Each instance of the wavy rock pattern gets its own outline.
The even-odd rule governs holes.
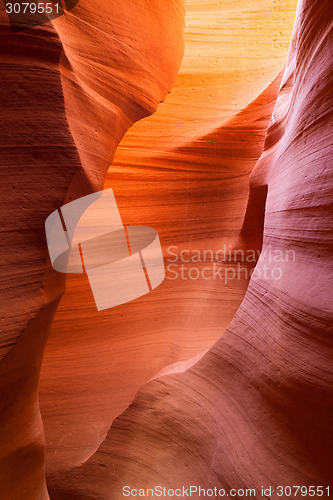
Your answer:
[[[51,481],[54,498],[85,499],[95,498],[108,500],[120,496],[124,485],[152,488],[159,484],[169,487],[198,484],[204,487],[239,488],[257,488],[256,498],[262,498],[258,488],[271,485],[276,489],[271,498],[277,498],[276,485],[331,485],[332,441],[332,391],[333,387],[331,325],[331,277],[328,272],[331,261],[330,248],[332,241],[329,162],[332,156],[332,65],[331,61],[332,31],[330,2],[302,0],[299,4],[293,39],[286,69],[266,141],[265,150],[252,175],[248,208],[241,234],[258,234],[263,207],[252,197],[259,192],[262,205],[267,193],[262,254],[255,270],[262,275],[251,280],[245,298],[234,319],[217,343],[193,366],[182,373],[167,375],[149,383],[140,391],[132,404],[113,424],[105,440],[95,455],[80,467]],[[274,265],[282,274],[280,279],[263,279],[265,265],[269,271]],[[276,264],[270,257],[269,248],[292,256]]]
[[[57,277],[53,276],[52,286],[44,287],[46,257],[47,253],[44,232],[44,217],[64,200],[68,186],[75,170],[80,167],[77,151],[70,134],[65,114],[58,64],[61,45],[52,31],[45,27],[21,35],[13,34],[7,25],[1,25],[1,54],[2,58],[1,89],[2,118],[1,123],[1,221],[1,277],[0,416],[1,439],[0,448],[0,485],[1,497],[5,499],[22,499],[22,491],[26,491],[26,499],[48,498],[44,478],[44,436],[37,400],[38,377],[48,330],[64,287]],[[8,22],[1,11],[1,21]]]
[[[288,62],[262,157],[258,163],[281,77],[275,78],[284,63],[295,2],[284,1],[214,2],[188,1],[185,57],[174,89],[154,115],[133,126],[114,155],[120,140],[133,123],[153,113],[172,87],[183,55],[184,1],[135,2],[80,1],[79,7],[47,26],[13,35],[1,11],[1,47],[4,75],[0,86],[4,102],[2,192],[1,285],[7,301],[1,312],[0,374],[1,441],[0,446],[0,489],[3,500],[48,500],[44,476],[44,437],[36,393],[47,333],[66,283],[47,263],[44,222],[48,214],[66,202],[102,188],[111,161],[106,186],[114,189],[125,224],[148,224],[159,230],[166,258],[170,244],[182,249],[217,249],[228,243],[234,248],[261,248],[264,216],[263,251],[257,266],[259,273],[272,266],[268,249],[295,252],[296,261],[280,262],[281,280],[253,279],[234,319],[218,342],[209,349],[232,320],[249,283],[245,278],[224,287],[220,283],[168,281],[148,297],[97,316],[85,277],[71,277],[53,325],[43,364],[40,391],[41,408],[46,432],[48,480],[51,499],[112,499],[121,495],[122,484],[141,486],[195,484],[232,488],[282,484],[328,484],[332,459],[332,391],[329,285],[329,160],[331,156],[331,7],[327,1],[300,1]],[[137,390],[153,377],[122,416],[112,422],[131,402]]]
[[[1,285],[4,298],[1,305],[0,398],[1,404],[0,482],[1,498],[5,500],[39,500],[48,498],[44,476],[44,434],[38,406],[38,382],[43,353],[49,327],[64,289],[64,278],[53,271],[48,263],[44,224],[47,216],[65,202],[102,188],[106,173],[120,139],[133,122],[152,113],[171,88],[176,76],[183,53],[183,0],[161,4],[158,12],[147,10],[144,2],[138,2],[134,9],[129,0],[118,7],[101,1],[101,10],[94,9],[95,19],[90,4],[82,0],[79,7],[53,22],[59,37],[48,25],[18,33],[12,33],[5,11],[1,11],[1,49],[2,61],[1,100],[3,107],[3,118],[1,122],[2,153],[1,211],[3,215],[1,249]],[[137,18],[142,19],[152,28],[148,37],[144,25],[137,25],[136,31],[128,31],[128,23],[134,26]],[[131,75],[134,66],[140,77],[134,80]],[[110,23],[109,19],[117,19],[117,23]]]
[[[199,2],[188,2],[186,15],[185,54],[178,77],[172,91],[154,115],[134,125],[121,142],[104,185],[113,188],[124,223],[131,225],[149,225],[158,230],[168,265],[168,247],[177,245],[178,251],[209,248],[215,250],[227,245],[245,247],[240,234],[247,202],[249,176],[262,151],[267,128],[281,77],[276,77],[285,61],[290,41],[295,6],[293,2],[268,2],[264,6],[252,1],[248,7],[238,4],[232,9],[217,2],[207,5],[207,10],[202,10]],[[103,313],[97,313],[88,282],[80,276],[67,278],[67,290],[55,319],[44,359],[40,389],[40,400],[47,441],[47,465],[50,474],[81,463],[93,453],[104,439],[112,422],[132,401],[138,389],[160,370],[172,363],[180,362],[205,351],[215,342],[231,320],[244,296],[248,281],[242,274],[242,279],[226,284],[218,280],[169,280],[148,296]],[[237,21],[232,35],[229,30],[236,16]],[[230,96],[231,89],[235,98],[234,104]],[[272,42],[272,30],[277,36]]]

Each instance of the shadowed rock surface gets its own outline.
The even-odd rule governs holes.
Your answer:
[[[113,188],[124,224],[152,226],[158,230],[164,251],[167,277],[164,283],[150,295],[115,308],[97,314],[88,280],[81,276],[68,276],[66,293],[54,321],[43,365],[40,388],[40,400],[47,441],[47,466],[50,474],[80,464],[93,453],[104,439],[113,420],[129,405],[139,388],[164,367],[199,355],[212,346],[232,319],[244,296],[249,281],[243,270],[239,279],[226,283],[219,278],[212,280],[175,278],[175,271],[180,272],[180,267],[172,267],[170,249],[177,253],[208,249],[215,252],[226,247],[244,248],[252,244],[240,235],[247,204],[250,174],[262,151],[267,128],[282,75],[278,76],[287,56],[295,10],[295,2],[268,2],[264,5],[254,1],[247,6],[240,3],[232,7],[216,2],[204,7],[196,1],[187,3],[185,35],[185,55],[174,87],[155,113],[132,127],[122,140],[107,176],[105,187]],[[193,264],[202,271],[207,265],[212,275],[214,262]],[[233,269],[236,263],[228,262],[221,267]],[[135,68],[128,69],[134,76]]]
[[[38,389],[45,431],[48,487],[51,499],[114,499],[121,496],[124,484],[140,487],[197,485],[237,488],[300,484],[329,486],[331,480],[332,434],[331,245],[330,164],[332,153],[332,8],[328,1],[300,0],[289,56],[276,103],[291,30],[295,1],[208,2],[190,0],[187,5],[184,58],[183,62],[184,1],[114,2],[81,0],[78,6],[49,25],[13,34],[1,10],[2,100],[1,265],[0,411],[0,487],[2,500],[48,500],[44,476],[45,438],[39,410]],[[65,203],[100,189],[113,187],[125,225],[150,225],[159,231],[167,266],[172,245],[178,252],[222,248],[263,250],[250,285],[247,275],[227,283],[221,281],[168,279],[150,295],[100,314],[96,310],[86,276],[67,277],[67,289],[55,317],[45,355],[44,348],[52,321],[65,287],[65,277],[50,269],[43,226],[47,215]],[[222,267],[233,270],[237,263],[228,260]]]
[[[171,88],[177,74],[183,51],[183,1],[161,3],[159,11],[148,10],[145,2],[138,2],[134,9],[131,1],[124,2],[118,7],[101,2],[93,7],[83,0],[76,8],[54,21],[56,32],[49,24],[17,33],[11,31],[6,13],[1,6],[1,50],[2,64],[1,97],[2,114],[1,129],[1,228],[4,235],[1,239],[1,288],[0,399],[1,403],[0,482],[1,498],[5,500],[38,500],[47,498],[44,475],[44,433],[39,411],[38,398],[39,374],[48,331],[65,286],[65,277],[52,270],[48,260],[44,226],[46,217],[66,202],[103,188],[104,179],[119,141],[133,122],[152,113]],[[133,26],[137,17],[152,27],[148,37],[143,24],[136,24],[136,30],[127,30],[128,22]],[[133,80],[134,67],[139,77]]]
[[[332,441],[332,406],[331,267],[331,233],[330,163],[332,154],[332,72],[331,61],[332,33],[331,8],[329,3],[304,1],[299,4],[293,39],[284,76],[266,141],[265,150],[251,176],[251,191],[242,234],[260,234],[258,219],[262,219],[262,202],[255,204],[251,192],[267,193],[262,254],[243,301],[232,322],[217,343],[191,368],[181,373],[164,376],[147,384],[138,394],[133,403],[113,424],[105,440],[93,457],[80,467],[51,481],[56,498],[87,498],[110,499],[121,495],[123,486],[150,488],[160,485],[172,488],[197,484],[207,488],[214,486],[225,488],[257,488],[256,498],[261,498],[260,487],[272,485],[275,491],[271,498],[277,498],[277,485],[331,485]],[[278,268],[280,279],[269,274],[265,279],[265,265],[268,273]],[[281,261],[272,260],[269,250],[281,256]]]

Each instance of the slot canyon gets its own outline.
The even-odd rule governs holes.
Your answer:
[[[293,487],[299,485],[298,498],[333,495],[332,181],[333,133],[333,5],[327,0],[81,0],[72,8],[48,22],[17,32],[11,28],[3,3],[0,11],[1,91],[0,390],[0,500],[116,500],[161,486],[171,490],[186,491],[195,485],[245,496],[246,491],[255,491],[251,498],[295,498]],[[124,226],[150,226],[158,232],[164,258],[165,280],[155,290],[132,301],[98,312],[87,275],[58,273],[51,265],[45,233],[45,221],[51,213],[70,202],[105,189],[112,188]],[[198,490],[191,498],[200,499]]]

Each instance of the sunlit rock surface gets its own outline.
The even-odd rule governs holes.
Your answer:
[[[230,325],[215,345],[192,368],[177,374],[162,376],[142,388],[132,404],[113,424],[105,440],[95,455],[79,468],[49,481],[55,498],[88,498],[111,499],[121,495],[123,486],[150,488],[160,484],[171,488],[196,484],[205,487],[256,489],[256,498],[262,498],[260,486],[275,488],[272,498],[277,498],[277,485],[331,486],[332,440],[332,374],[330,245],[332,232],[329,164],[332,154],[331,8],[328,2],[305,2],[299,4],[294,34],[287,65],[267,136],[265,150],[251,177],[249,202],[241,236],[259,239],[263,207],[265,216],[262,254],[244,300]]]
[[[332,154],[331,103],[331,5],[325,1],[300,1],[294,36],[277,103],[275,103],[288,50],[295,11],[295,1],[187,2],[184,57],[182,65],[184,9],[183,1],[95,2],[81,0],[79,6],[51,24],[13,35],[1,10],[1,52],[4,63],[0,88],[3,107],[1,193],[1,285],[5,299],[1,302],[0,401],[0,492],[3,500],[48,500],[44,476],[44,458],[51,499],[113,499],[121,495],[124,484],[140,487],[191,485],[245,488],[282,484],[329,485],[332,459],[332,377],[329,326],[330,315],[329,268],[329,162]],[[160,233],[167,269],[167,280],[150,295],[98,314],[86,276],[67,277],[67,289],[56,314],[43,361],[39,397],[46,439],[46,456],[37,396],[39,375],[47,333],[65,287],[65,278],[52,270],[47,255],[44,228],[45,217],[65,203],[104,187],[114,189],[124,225],[151,225]],[[248,275],[235,280],[170,279],[170,246],[175,253],[223,249],[260,250],[263,242],[263,252],[247,293]],[[280,261],[273,262],[270,251],[280,252]],[[222,267],[233,270],[236,262],[227,262]],[[261,155],[270,118],[265,152]]]
[[[80,464],[90,456],[104,439],[113,419],[129,405],[139,388],[165,366],[188,359],[205,351],[218,339],[233,317],[243,298],[248,282],[244,271],[238,279],[225,282],[218,277],[214,280],[181,278],[179,265],[173,265],[174,253],[188,252],[210,250],[214,252],[227,246],[242,248],[248,244],[240,235],[248,198],[249,177],[262,150],[268,124],[281,78],[279,74],[286,60],[295,12],[295,2],[275,2],[223,5],[219,2],[204,6],[197,2],[188,2],[186,14],[185,55],[174,87],[156,113],[133,126],[123,139],[107,176],[105,187],[113,188],[124,224],[153,226],[159,233],[165,257],[167,280],[150,295],[102,313],[97,313],[88,281],[83,276],[67,277],[67,290],[55,319],[44,359],[40,389],[40,399],[47,442],[47,466],[50,473]],[[192,265],[201,270],[209,266],[208,273],[213,274],[214,263],[210,261]]]
[[[37,392],[40,367],[49,327],[65,287],[65,277],[52,270],[48,261],[44,226],[46,217],[65,202],[103,188],[104,179],[120,139],[133,122],[152,113],[171,88],[176,77],[183,54],[183,2],[160,2],[160,9],[148,9],[145,2],[123,2],[117,7],[106,2],[90,3],[81,0],[79,7],[54,21],[54,28],[46,25],[17,33],[11,31],[6,13],[1,6],[1,53],[2,57],[1,94],[2,117],[1,124],[2,147],[1,152],[1,228],[4,235],[1,239],[1,338],[0,343],[1,403],[0,484],[1,498],[5,500],[43,500],[48,498],[44,477],[44,434],[39,411]],[[49,392],[54,389],[51,381]]]

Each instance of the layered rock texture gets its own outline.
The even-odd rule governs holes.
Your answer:
[[[49,328],[65,286],[65,277],[53,271],[48,261],[44,224],[47,216],[68,201],[103,188],[104,178],[120,139],[134,121],[152,113],[171,88],[177,74],[183,53],[183,2],[159,2],[159,8],[149,10],[145,2],[139,2],[133,10],[130,1],[121,3],[119,7],[102,2],[95,6],[81,0],[79,7],[54,21],[55,28],[47,25],[16,33],[11,31],[6,13],[1,9],[1,45],[2,65],[1,98],[3,117],[1,124],[2,149],[1,208],[3,236],[1,240],[1,284],[3,296],[1,303],[1,398],[0,490],[2,499],[15,500],[48,498],[45,485],[44,468],[45,451],[44,434],[39,411],[37,388],[43,352]],[[135,31],[127,27],[136,25]]]
[[[206,2],[190,0],[185,7],[182,1],[92,2],[81,0],[78,6],[49,25],[13,34],[1,12],[2,94],[2,202],[1,287],[6,295],[1,307],[1,404],[0,489],[3,500],[88,499],[111,500],[122,497],[124,485],[140,488],[191,486],[256,489],[256,498],[262,498],[261,487],[273,487],[277,499],[277,485],[333,486],[330,482],[333,447],[331,304],[331,246],[330,163],[332,155],[332,8],[327,0],[299,0],[291,45],[287,57],[296,5],[292,1]],[[88,281],[83,275],[67,278],[65,295],[65,277],[53,271],[48,260],[43,222],[56,207],[104,187],[113,188],[125,225],[151,225],[158,230],[164,251],[167,279],[149,295],[102,313],[96,311]],[[239,276],[235,250],[256,255],[251,261],[240,260],[243,270]],[[218,265],[221,273],[209,280],[202,270]],[[215,258],[217,250],[232,249],[222,263]],[[200,254],[195,264],[188,258]]]

